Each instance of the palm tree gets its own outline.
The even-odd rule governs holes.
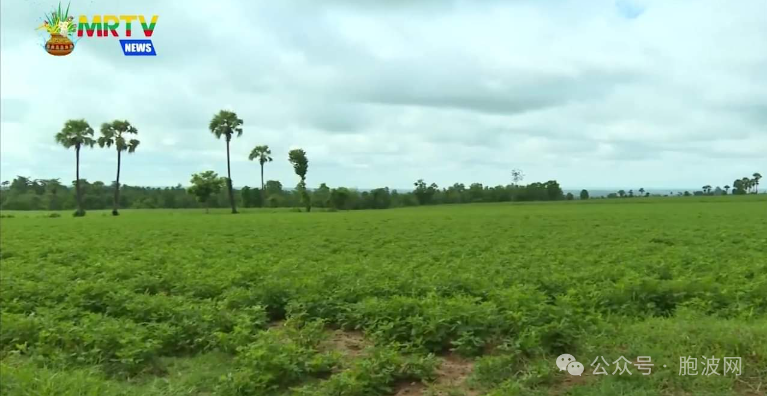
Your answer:
[[[243,120],[237,117],[236,113],[230,111],[222,110],[217,114],[216,114],[210,122],[209,127],[210,131],[219,139],[225,135],[227,154],[227,185],[232,212],[233,214],[237,213],[234,197],[231,177],[230,156],[230,142],[232,138],[232,135],[236,133],[238,137],[242,135],[243,131],[242,126]]]
[[[115,216],[119,215],[118,210],[119,201],[120,183],[121,151],[128,151],[128,153],[134,153],[140,142],[134,138],[127,141],[123,134],[137,134],[138,130],[127,121],[114,120],[110,123],[102,123],[100,131],[102,136],[98,138],[98,143],[100,147],[110,147],[115,144],[117,155],[117,172],[116,176],[113,209],[112,214]]]
[[[746,194],[750,191],[753,185],[753,180],[752,180],[747,177],[743,177],[741,180],[743,188],[744,189]]]
[[[261,170],[261,197],[262,207],[265,201],[264,184],[264,164],[268,162],[272,162],[271,151],[268,145],[259,145],[254,148],[251,152],[249,156],[249,160],[253,161],[254,159],[258,158]]]
[[[712,187],[710,185],[706,185],[702,187],[704,194],[709,194],[711,190]]]
[[[644,188],[641,188],[638,190],[641,196],[644,196],[645,191]]]
[[[724,186],[725,194],[729,194],[729,189],[730,191],[731,186],[727,185]]]
[[[762,177],[763,176],[759,173],[757,172],[752,175],[754,177],[753,182],[755,190],[755,194],[756,192],[758,195],[758,190],[759,182]]]
[[[80,188],[79,168],[80,158],[80,149],[83,147],[92,147],[96,143],[93,139],[94,131],[83,118],[78,120],[68,120],[60,132],[55,135],[56,142],[68,149],[74,146],[76,154],[76,182],[75,180],[77,209],[74,215],[78,217],[84,216],[85,212],[82,206],[82,200]]]

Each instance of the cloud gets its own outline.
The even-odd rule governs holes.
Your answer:
[[[304,147],[310,158],[309,184],[408,187],[419,177],[445,186],[457,182],[508,183],[511,168],[523,168],[529,181],[557,179],[566,187],[680,187],[730,183],[734,178],[767,168],[767,86],[767,52],[760,50],[767,35],[767,6],[762,0],[689,2],[680,0],[448,1],[218,1],[190,6],[182,2],[84,2],[72,10],[77,14],[159,14],[153,39],[158,57],[124,57],[115,38],[82,38],[72,56],[47,56],[34,29],[51,4],[37,0],[1,3],[0,68],[0,179],[7,180],[18,174],[72,179],[74,154],[54,145],[52,137],[68,118],[86,118],[94,128],[111,119],[128,119],[139,128],[140,149],[124,161],[123,178],[130,185],[171,185],[188,182],[190,173],[212,168],[222,174],[226,169],[224,144],[206,129],[211,116],[224,107],[236,111],[245,121],[245,135],[232,141],[233,178],[236,185],[257,184],[257,166],[246,158],[254,145],[270,144],[276,161],[267,165],[266,176],[292,186],[297,181],[286,159],[289,148]],[[85,151],[82,172],[89,180],[112,181],[116,159],[110,150]]]

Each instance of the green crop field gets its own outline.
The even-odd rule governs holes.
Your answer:
[[[126,210],[118,217],[91,210],[85,218],[73,218],[69,212],[51,218],[47,212],[4,212],[0,222],[2,279],[0,283],[2,370],[0,392],[4,395],[559,395],[764,395],[767,388],[767,201],[764,196],[603,200],[532,204],[491,204],[427,207],[373,211],[300,213],[254,209],[237,215],[197,210]],[[572,354],[586,369],[580,377],[558,369],[555,360],[563,353]],[[740,357],[741,375],[726,371],[724,357]],[[649,375],[637,365],[648,355],[654,365]],[[595,374],[600,356],[608,365],[605,375]],[[698,359],[695,370],[680,358]]]

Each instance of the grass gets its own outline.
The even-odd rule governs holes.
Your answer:
[[[0,393],[19,395],[390,395],[405,384],[423,383],[417,392],[438,394],[436,385],[452,394],[531,395],[760,395],[767,388],[767,201],[763,197],[695,197],[687,198],[602,200],[553,203],[462,205],[375,211],[293,213],[283,209],[248,209],[231,216],[223,208],[205,216],[202,210],[124,210],[120,217],[93,211],[84,218],[72,218],[70,211],[51,218],[48,212],[4,212],[0,224],[0,351],[2,357]],[[717,376],[679,376],[679,357],[742,357],[742,375],[723,375],[720,360]],[[591,362],[601,355],[610,363],[622,356],[633,362],[640,356],[652,356],[653,374],[644,377],[632,366],[633,375],[593,376]],[[371,347],[343,358],[342,351],[327,351],[322,340],[331,331],[362,332]],[[439,362],[457,355],[474,366],[464,385],[445,390]],[[553,362],[560,353],[572,353],[587,368],[582,377],[560,372]]]

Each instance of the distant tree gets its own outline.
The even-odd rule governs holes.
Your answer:
[[[717,195],[715,196],[723,195],[723,189],[720,187],[718,186],[713,190],[712,195]]]
[[[692,195],[689,191],[685,191],[683,195],[686,197],[688,197]]]
[[[311,200],[306,188],[306,176],[308,169],[308,161],[306,153],[303,149],[295,149],[289,151],[289,161],[292,165],[296,174],[300,177],[300,181],[297,187],[298,187],[301,197],[307,212],[311,212]]]
[[[61,203],[58,196],[58,192],[64,189],[64,186],[61,184],[59,178],[55,179],[39,179],[34,182],[39,185],[43,188],[43,192],[50,194],[47,210],[61,210]]]
[[[623,191],[622,189],[618,191],[618,195],[622,198],[625,197],[626,193],[624,189]]]
[[[20,194],[25,194],[30,188],[32,184],[32,180],[30,177],[18,176],[10,183],[9,189]]]
[[[523,170],[517,169],[513,169],[511,172],[513,185],[517,185],[523,180],[525,176],[522,171]]]
[[[274,180],[268,180],[265,185],[266,195],[267,197],[276,196],[281,196],[283,193],[283,187],[281,183],[281,182]]]
[[[740,180],[742,180],[742,184],[747,193],[750,192],[753,186],[753,180],[748,178],[749,177],[744,177]]]
[[[709,195],[711,192],[712,187],[710,185],[706,185],[702,187],[702,189],[704,194]]]
[[[630,198],[634,197],[634,193],[633,190],[629,190],[628,195]]]
[[[738,179],[733,182],[733,195],[744,195],[748,193],[750,189],[752,184],[752,180],[746,177]]]
[[[757,172],[752,175],[753,176],[753,180],[752,183],[754,187],[754,193],[758,193],[758,187],[760,183],[760,178],[761,180],[762,176],[760,173]]]
[[[574,195],[572,193],[568,192],[566,195],[566,200],[572,200],[574,199]]]
[[[209,201],[211,196],[219,193],[223,187],[224,181],[213,171],[206,171],[201,173],[193,174],[191,180],[192,185],[188,190],[188,192],[196,197],[197,201],[204,205],[207,214],[209,211]]]
[[[482,202],[484,193],[484,186],[480,183],[471,183],[468,190],[469,200],[471,202]],[[418,180],[420,181],[416,183],[416,187],[422,186],[424,188],[426,187],[424,182],[423,184],[418,183],[423,180]]]
[[[742,181],[743,180],[737,179],[733,181],[732,189],[733,189],[732,195],[740,195],[744,193],[745,193],[744,190],[743,186]]]
[[[262,197],[263,199],[263,193],[259,188],[252,189],[248,186],[244,186],[240,191],[243,206],[248,208],[255,207],[263,207]]]
[[[82,196],[80,186],[79,168],[80,158],[80,151],[82,147],[93,147],[95,140],[93,139],[94,131],[83,118],[78,120],[68,120],[61,131],[55,135],[56,142],[68,149],[74,146],[76,154],[76,177],[75,184],[77,208],[75,214],[76,217],[81,217],[85,215],[85,211],[82,204]]]
[[[648,192],[646,192],[644,196],[646,197],[650,197],[650,193]]]
[[[242,206],[248,208],[250,207],[252,189],[248,186],[246,185],[240,189],[240,191]]]
[[[725,185],[724,188],[724,195],[730,194],[729,193],[729,191],[731,187],[729,185]]]
[[[583,200],[588,200],[590,197],[589,192],[585,189],[583,189],[580,193],[580,199]]]
[[[643,188],[641,188],[638,190],[640,194],[640,196],[644,196],[645,194],[645,189]]]
[[[546,190],[547,200],[560,200],[565,197],[563,192],[558,182],[554,180],[546,181],[543,186]]]
[[[453,185],[443,190],[443,192],[445,203],[460,203],[464,201],[466,190],[465,185],[461,183],[454,183]]]
[[[125,140],[128,137],[123,134],[137,134],[139,131],[126,120],[115,120],[110,123],[102,123],[100,130],[101,135],[97,140],[100,147],[108,147],[115,146],[117,153],[117,172],[114,187],[114,194],[112,215],[116,216],[119,215],[118,208],[119,204],[120,184],[121,152],[126,151],[133,154],[140,142],[136,139]]]
[[[312,202],[315,206],[322,207],[326,207],[330,206],[330,195],[331,191],[329,187],[325,183],[321,183],[318,189],[315,190],[312,195]]]
[[[611,198],[610,199],[614,198],[618,198],[618,194],[614,193],[609,193],[607,196],[607,198]]]
[[[261,175],[261,182],[262,202],[264,199],[263,195],[265,190],[264,181],[264,165],[268,162],[272,162],[271,151],[268,145],[259,145],[254,148],[251,152],[249,156],[250,160],[258,159],[260,165]]]
[[[50,193],[51,195],[56,196],[59,190],[64,186],[60,183],[60,179],[56,178],[57,179],[38,179],[37,182],[44,187],[45,191]]]
[[[385,209],[391,207],[391,194],[388,188],[378,188],[370,191],[369,198],[371,202],[370,203],[369,207],[373,209]]]
[[[415,188],[414,193],[420,205],[426,205],[431,203],[434,196],[438,189],[438,187],[434,182],[427,186],[425,181],[422,179],[420,179],[414,183]]]
[[[226,141],[227,159],[227,177],[226,181],[232,213],[237,213],[234,197],[231,177],[230,156],[230,142],[234,134],[241,136],[243,132],[242,126],[244,121],[231,111],[222,110],[216,114],[210,122],[209,127],[210,131],[219,139],[224,136]]]
[[[332,207],[339,210],[347,209],[347,204],[349,199],[350,193],[349,189],[342,187],[340,187],[335,189],[331,190],[330,199]]]

